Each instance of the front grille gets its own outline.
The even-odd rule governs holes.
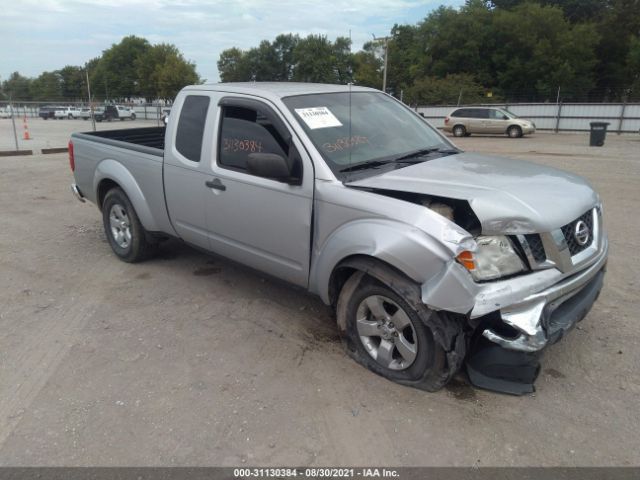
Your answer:
[[[541,263],[546,260],[546,256],[545,252],[540,235],[536,234],[526,234],[524,236],[527,243],[531,252],[532,256],[536,263]]]
[[[572,256],[581,252],[590,246],[593,241],[593,211],[590,210],[572,222],[566,225],[561,228],[563,234],[570,252]],[[575,235],[576,225],[581,221],[585,223],[589,233],[587,241],[582,246],[578,242]]]

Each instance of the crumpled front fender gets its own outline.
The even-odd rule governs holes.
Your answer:
[[[329,286],[332,273],[335,267],[347,258],[357,255],[372,257],[392,266],[420,285],[446,268],[447,263],[451,261],[453,254],[444,244],[417,228],[396,221],[384,219],[364,219],[354,221],[344,225],[335,231],[317,250],[311,269],[310,290],[318,294],[326,304],[330,304]]]

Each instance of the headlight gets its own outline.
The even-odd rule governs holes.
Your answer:
[[[466,251],[461,253],[457,258],[460,263],[468,269],[475,280],[480,281],[491,280],[523,271],[525,269],[525,265],[514,249],[509,239],[505,236],[480,236],[475,239],[478,247],[475,252]]]

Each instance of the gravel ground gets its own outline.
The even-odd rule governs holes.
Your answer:
[[[97,209],[75,201],[68,190],[72,179],[65,154],[0,158],[0,465],[373,465],[542,466],[640,465],[640,403],[638,293],[640,282],[640,225],[636,219],[640,187],[640,136],[609,136],[604,148],[589,148],[587,135],[537,134],[530,138],[470,137],[457,142],[463,149],[514,156],[574,171],[589,178],[601,193],[612,248],[606,285],[598,303],[577,330],[547,352],[534,396],[514,397],[473,389],[460,380],[434,395],[393,384],[363,369],[344,354],[329,310],[316,298],[219,258],[199,253],[174,241],[164,245],[158,258],[133,266],[117,260],[106,243]],[[66,122],[47,122],[47,128],[68,128]],[[7,132],[5,122],[0,125],[0,139]],[[64,137],[59,129],[50,138]]]

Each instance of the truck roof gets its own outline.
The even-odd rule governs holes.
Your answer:
[[[253,95],[269,98],[281,98],[289,96],[311,94],[327,93],[354,92],[368,91],[377,92],[378,90],[366,87],[356,86],[340,85],[334,84],[308,83],[298,82],[229,82],[187,86],[184,90],[193,91],[193,90],[220,91]]]

